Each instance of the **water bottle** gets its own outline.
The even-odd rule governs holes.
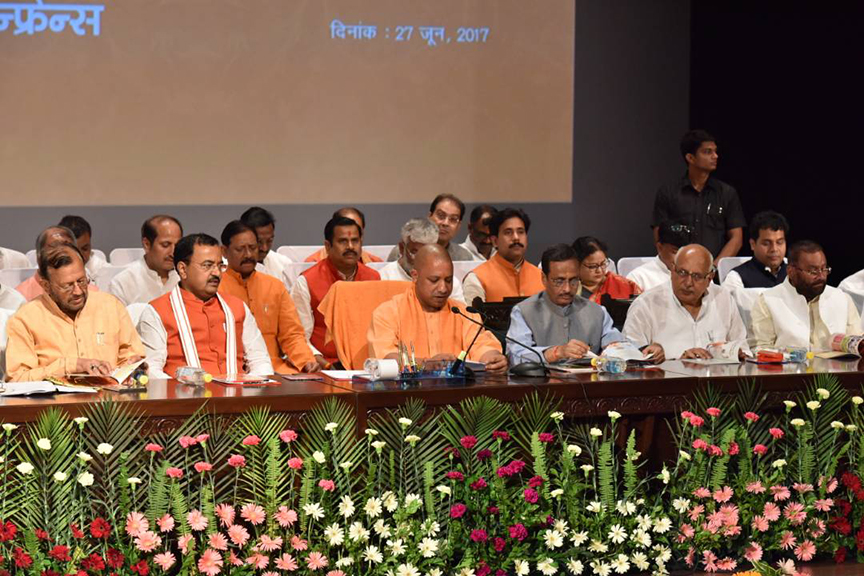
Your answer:
[[[617,374],[625,372],[627,367],[627,361],[621,358],[609,357],[597,357],[592,359],[591,364],[596,368],[598,372],[603,373]]]
[[[175,379],[184,384],[196,386],[203,386],[212,380],[212,375],[211,375],[201,368],[188,366],[177,367],[175,374]]]

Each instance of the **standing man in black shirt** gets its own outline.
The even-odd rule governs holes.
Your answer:
[[[718,157],[715,138],[703,130],[690,130],[683,136],[680,148],[687,166],[687,172],[675,183],[661,187],[657,193],[654,204],[652,226],[656,243],[658,239],[658,229],[661,222],[676,221],[686,224],[691,230],[690,242],[700,244],[715,255],[715,264],[720,258],[737,255],[743,244],[743,228],[746,223],[738,195],[733,187],[712,177],[712,173],[716,170]]]
[[[729,288],[772,288],[786,280],[786,264],[784,260],[786,253],[786,239],[789,229],[788,221],[783,215],[773,211],[765,211],[754,215],[749,228],[750,244],[754,257],[730,271],[723,282],[723,286]]]

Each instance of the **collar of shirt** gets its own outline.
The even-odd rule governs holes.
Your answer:
[[[251,282],[254,282],[253,278],[255,278],[256,274],[256,270],[253,270],[251,274],[246,278],[244,279],[239,272],[233,271],[235,270],[228,268],[224,274],[230,276],[240,284],[244,286]]]
[[[717,290],[722,289],[710,282],[708,287],[703,295],[699,311],[695,320],[697,322],[704,318],[713,302]],[[682,304],[674,293],[674,289],[672,288],[670,282],[669,293],[675,306],[692,318],[692,315],[688,309]]]
[[[679,183],[680,190],[685,192],[689,191],[695,193],[700,193],[700,191],[697,191],[693,186],[691,181],[689,177],[689,174],[686,170]],[[703,192],[707,189],[711,188],[709,189],[716,191],[717,189],[713,178],[710,174],[704,185]]]
[[[83,307],[79,310],[74,319],[70,317],[64,312],[59,307],[53,299],[48,294],[43,292],[39,297],[42,301],[45,307],[53,314],[66,321],[71,324],[73,324],[85,314],[90,304],[90,298],[88,297]]]

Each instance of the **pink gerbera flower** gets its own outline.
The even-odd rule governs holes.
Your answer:
[[[765,517],[760,515],[755,515],[752,521],[752,525],[753,529],[760,532],[764,532],[768,530],[769,526],[769,521]]]
[[[757,494],[761,494],[765,492],[766,488],[758,481],[750,482],[746,487],[746,491],[750,493]]]
[[[153,560],[164,572],[170,569],[176,561],[175,556],[170,552],[164,552],[154,556]]]
[[[681,525],[680,529],[681,535],[685,538],[683,539],[688,539],[692,538],[695,534],[695,529],[689,524],[686,523]]]
[[[132,537],[135,537],[149,530],[149,522],[145,516],[138,512],[130,512],[127,516],[125,529],[127,534]]]
[[[250,522],[251,524],[256,525],[263,523],[266,519],[266,512],[262,507],[252,503],[248,503],[242,507],[240,513],[241,517]]]
[[[733,494],[732,488],[728,486],[724,486],[721,490],[716,490],[713,494],[713,498],[716,502],[721,503],[728,502],[732,498]]]
[[[198,510],[191,510],[187,515],[187,521],[190,527],[194,531],[203,531],[207,527],[208,523],[208,519]]]
[[[763,514],[768,521],[771,522],[778,520],[780,516],[780,508],[775,504],[771,502],[766,502],[763,509]]]
[[[222,502],[215,507],[215,513],[223,527],[229,527],[234,524],[235,510],[233,506]]]
[[[733,559],[726,556],[725,558],[717,562],[717,569],[721,571],[731,571],[735,569],[738,563]]]
[[[246,564],[250,565],[259,570],[265,569],[269,564],[269,557],[256,553],[246,559]]]
[[[688,514],[691,521],[696,522],[701,515],[704,511],[704,505],[699,505],[695,506],[690,510]]]
[[[794,548],[796,546],[797,540],[791,531],[786,531],[781,534],[780,541],[780,545],[783,550]]]
[[[297,521],[297,515],[295,511],[289,509],[285,506],[280,506],[278,510],[274,515],[274,519],[278,522],[281,527],[285,528],[290,526]]]
[[[784,516],[789,520],[792,525],[799,525],[803,523],[806,518],[806,513],[802,504],[795,502],[789,502],[784,509]]]
[[[267,535],[262,535],[260,538],[259,549],[267,552],[271,552],[280,549],[283,543],[283,539],[280,537],[272,538]]]
[[[800,494],[802,494],[813,491],[813,485],[806,483],[795,483],[792,488]]]
[[[813,542],[809,540],[804,540],[795,550],[795,554],[798,559],[802,561],[810,561],[814,556],[816,552],[816,548]]]
[[[187,555],[190,550],[194,549],[194,542],[192,534],[189,534],[178,537],[178,545],[183,555]]]
[[[230,540],[236,545],[240,547],[243,547],[249,539],[250,535],[246,528],[240,525],[235,524],[228,528],[227,533]]]
[[[209,546],[215,550],[224,551],[228,549],[228,542],[225,536],[219,532],[215,532],[209,535],[208,542]]]
[[[241,566],[244,564],[242,559],[239,558],[234,551],[229,551],[228,560],[229,564],[233,566]]]
[[[198,561],[197,566],[200,572],[209,576],[214,576],[220,573],[223,563],[221,555],[217,551],[210,549],[206,549],[202,554]]]
[[[711,496],[711,491],[704,487],[701,487],[694,490],[693,495],[698,498],[707,498]]]
[[[759,544],[755,542],[751,542],[746,548],[744,554],[745,559],[752,563],[760,561],[763,555],[763,549]]]
[[[821,499],[814,501],[814,506],[818,511],[825,512],[829,511],[834,505],[833,499],[827,498],[829,499]]]
[[[307,558],[306,562],[309,569],[313,571],[326,567],[328,565],[328,561],[326,557],[319,552],[311,552]]]
[[[143,531],[135,538],[134,542],[137,549],[143,552],[150,552],[157,548],[161,543],[161,537],[157,534],[151,531]]]
[[[276,562],[276,567],[281,570],[292,572],[298,569],[298,565],[295,559],[288,553],[284,553],[281,557],[277,558]]]
[[[326,576],[345,576],[345,573],[341,570],[336,569],[338,570],[332,570],[328,572]]]
[[[157,520],[157,524],[159,528],[160,532],[169,532],[174,529],[175,523],[174,518],[169,514],[165,514]]]
[[[296,551],[303,551],[307,549],[308,545],[305,539],[301,539],[299,536],[295,535],[291,537],[291,544],[292,548]]]
[[[776,485],[769,488],[773,496],[775,501],[782,501],[786,500],[790,498],[791,494],[790,490],[786,487],[781,485]]]
[[[706,571],[711,572],[715,572],[717,569],[716,563],[717,558],[715,554],[709,550],[703,551],[703,563]]]

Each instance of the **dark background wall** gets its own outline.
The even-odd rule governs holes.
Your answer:
[[[612,257],[654,254],[648,223],[654,192],[660,183],[680,173],[681,161],[676,150],[679,137],[688,128],[690,5],[686,0],[618,0],[576,0],[573,203],[567,204],[532,204],[533,190],[525,190],[523,206],[535,222],[530,235],[529,257],[536,261],[545,246],[589,233],[608,240]],[[94,246],[106,250],[140,245],[140,222],[153,213],[166,211],[179,217],[187,231],[206,231],[218,236],[226,221],[238,217],[245,208],[242,189],[237,191],[237,206],[117,207],[51,207],[3,209],[0,245],[24,251],[29,250],[39,230],[68,213],[81,214],[94,226]],[[286,205],[268,206],[277,217],[276,245],[321,243],[324,224],[336,205]],[[396,243],[401,224],[411,217],[427,214],[428,205],[393,205],[371,204],[362,206],[368,217],[367,244]],[[469,197],[467,191],[451,190],[458,195]]]
[[[864,4],[852,2],[697,2],[692,3],[691,86],[690,111],[691,126],[703,127],[717,137],[720,156],[717,177],[737,187],[748,220],[759,210],[773,209],[785,214],[791,223],[790,239],[810,238],[824,245],[832,272],[828,282],[836,286],[844,277],[864,267],[860,238],[863,202],[861,181],[857,171],[861,165],[861,110],[864,94],[860,77],[864,47]]]

